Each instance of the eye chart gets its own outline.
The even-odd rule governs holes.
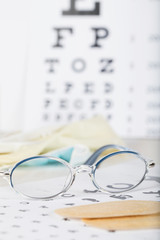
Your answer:
[[[68,122],[91,117],[95,115],[103,115],[108,121],[116,132],[123,137],[139,137],[160,138],[160,16],[160,1],[158,0],[86,0],[62,0],[58,1],[48,0],[36,0],[31,2],[29,33],[29,47],[27,72],[27,77],[25,87],[25,105],[24,128],[27,129],[54,124],[63,124]]]

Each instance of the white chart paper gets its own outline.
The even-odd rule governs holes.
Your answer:
[[[103,193],[100,193],[96,190],[87,174],[82,174],[78,175],[71,189],[60,197],[43,201],[39,200],[30,200],[21,196],[20,196],[7,186],[7,183],[1,181],[0,192],[0,239],[6,240],[11,239],[15,240],[20,239],[29,240],[37,240],[52,239],[63,240],[61,239],[69,240],[73,239],[78,240],[84,239],[91,240],[99,239],[104,240],[108,239],[113,240],[128,240],[126,239],[135,240],[152,240],[150,239],[158,240],[159,238],[160,230],[156,229],[141,230],[135,231],[121,231],[111,232],[104,230],[87,226],[80,220],[64,218],[54,213],[55,209],[79,205],[91,204],[103,202],[114,201],[137,200],[144,200],[159,201],[160,197],[160,179],[158,175],[159,169],[155,172],[151,171],[144,182],[140,186],[129,192],[118,194],[112,194],[108,195]]]
[[[159,112],[160,102],[160,53],[160,47],[159,16],[160,2],[148,0],[123,0],[119,1],[107,0],[88,1],[72,0],[63,0],[59,1],[47,0],[36,0],[31,3],[30,22],[30,44],[28,68],[28,72],[26,84],[24,129],[29,129],[50,124],[63,124],[68,122],[90,117],[94,115],[100,114],[104,115],[116,132],[124,137],[149,137],[156,138],[160,136],[160,116]]]

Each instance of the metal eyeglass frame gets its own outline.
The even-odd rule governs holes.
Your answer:
[[[21,161],[16,164],[10,169],[0,170],[0,176],[4,177],[9,183],[12,188],[17,192],[22,195],[33,199],[48,199],[53,198],[59,195],[63,194],[70,188],[74,181],[76,174],[82,172],[87,172],[91,178],[92,181],[95,187],[101,192],[110,194],[111,193],[115,193],[116,194],[128,191],[138,186],[144,179],[150,167],[154,167],[156,163],[151,160],[148,160],[142,157],[140,154],[125,147],[113,144],[109,144],[111,145],[106,145],[100,148],[92,154],[84,164],[79,166],[73,167],[69,163],[64,160],[59,158],[46,155],[42,155],[28,158]],[[33,197],[17,191],[14,186],[12,179],[12,175],[15,169],[21,164],[27,161],[28,161],[39,158],[46,158],[46,157],[52,160],[55,160],[63,164],[68,167],[69,171],[70,169],[71,178],[69,182],[61,191],[54,195],[46,197]],[[107,190],[102,188],[96,183],[95,178],[95,171],[99,163],[103,161],[112,156],[119,155],[117,154],[122,154],[125,153],[130,153],[136,155],[139,159],[145,163],[145,170],[144,174],[141,179],[138,183],[132,186],[127,189],[117,192]],[[106,155],[97,161],[96,161],[103,151],[107,150],[110,149],[118,150],[117,151]]]

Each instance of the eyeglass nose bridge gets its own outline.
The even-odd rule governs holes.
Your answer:
[[[93,166],[85,165],[80,165],[82,166],[78,166],[75,168],[75,172],[78,173],[82,173],[80,172],[91,174],[93,171]]]

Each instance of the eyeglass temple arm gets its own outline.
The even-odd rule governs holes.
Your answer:
[[[9,172],[4,171],[0,171],[0,177],[3,177],[11,175],[9,173]]]
[[[0,169],[0,176],[4,176],[4,171],[1,171]]]
[[[106,145],[100,148],[91,155],[84,164],[87,165],[92,165],[96,160],[102,152],[108,149],[116,149],[122,151],[131,150],[125,147],[119,146],[120,145],[109,144],[111,145]]]
[[[4,177],[5,176],[10,175],[9,172],[9,167],[10,166],[6,165],[0,168],[0,176]]]

